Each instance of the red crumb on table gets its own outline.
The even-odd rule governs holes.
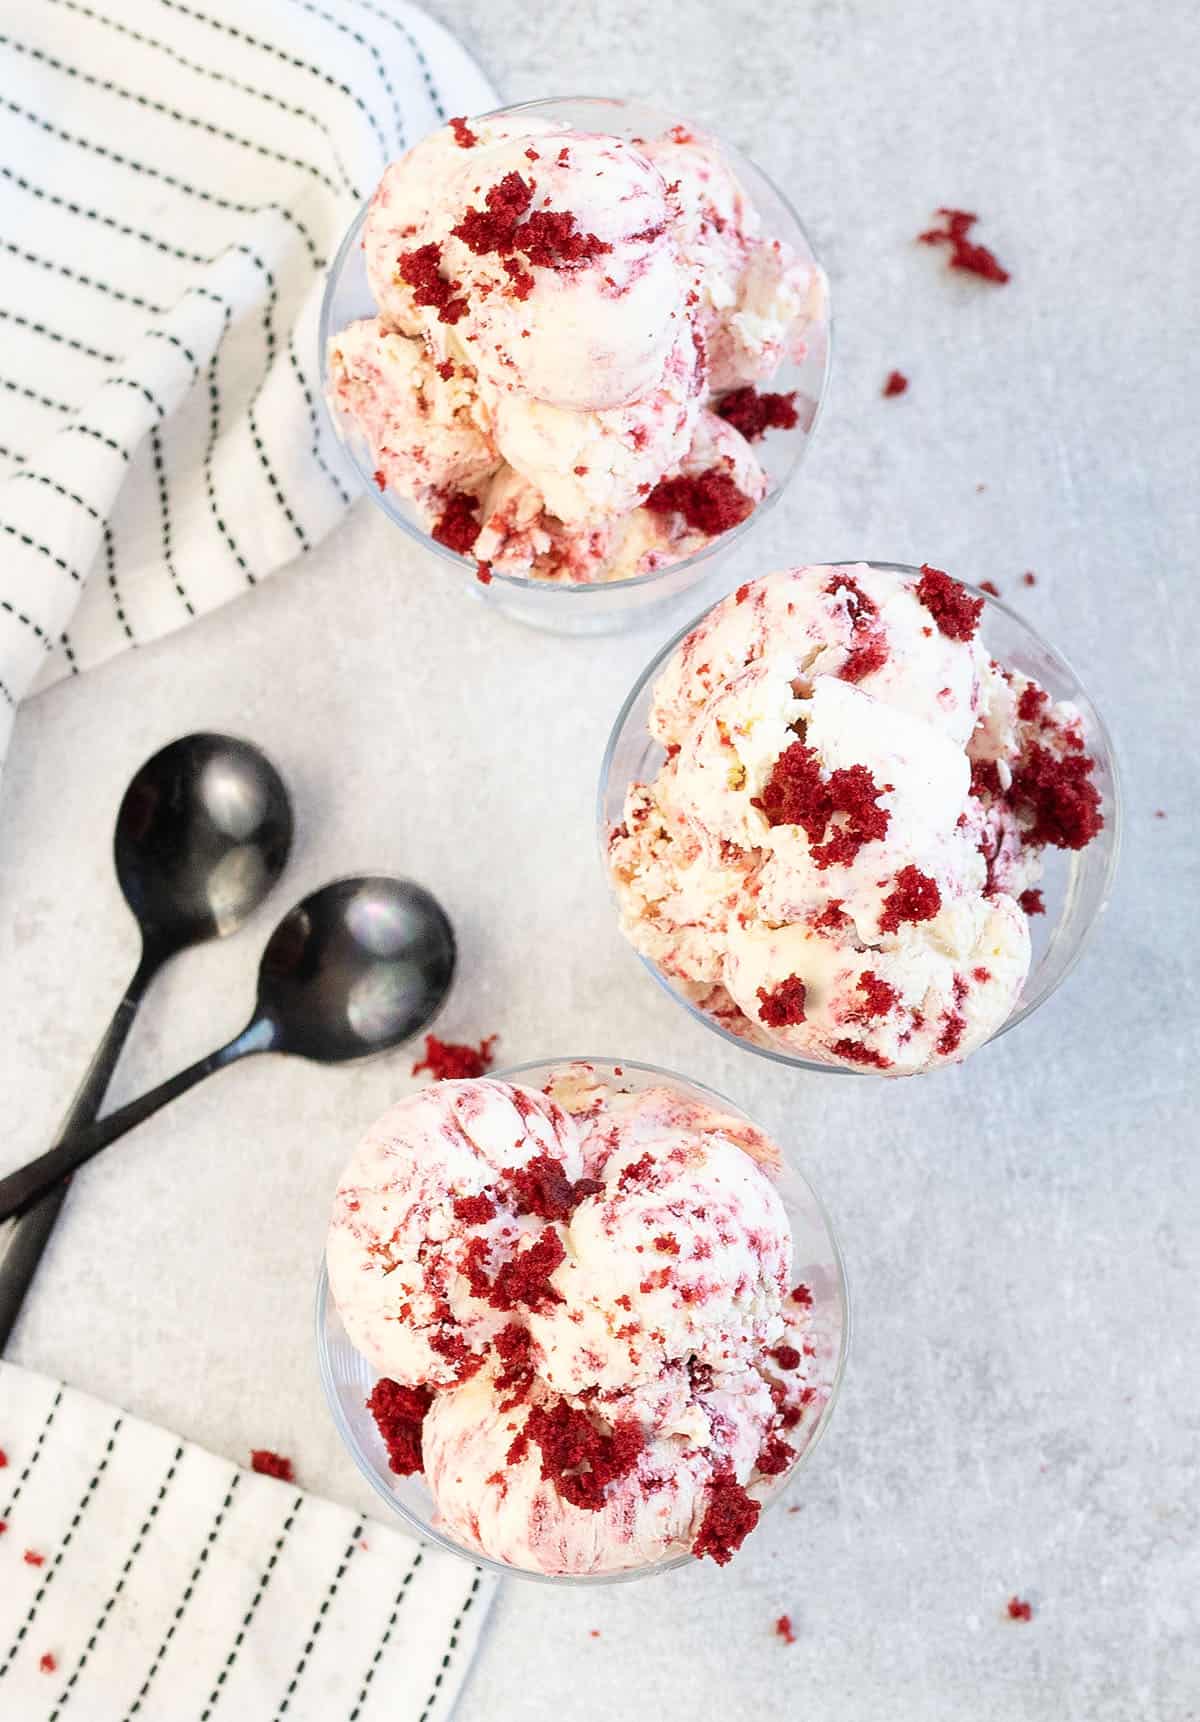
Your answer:
[[[805,1020],[805,1008],[806,990],[804,983],[797,975],[791,975],[772,991],[760,987],[757,991],[757,997],[760,1002],[758,1014],[761,1021],[770,1028],[780,1028],[799,1024]]]
[[[39,1568],[44,1565],[45,1559],[44,1555],[31,1549],[25,1549],[23,1556],[24,1564]]]
[[[472,147],[478,143],[478,137],[468,126],[465,116],[456,116],[449,119],[448,123],[453,132],[455,141],[461,148],[467,149]]]
[[[493,1034],[484,1038],[477,1047],[466,1044],[444,1042],[432,1035],[425,1036],[425,1053],[423,1059],[412,1067],[412,1074],[428,1071],[434,1080],[472,1079],[482,1076],[491,1068],[493,1062],[491,1050],[499,1036]]]
[[[717,466],[693,477],[681,475],[661,481],[646,497],[645,506],[655,514],[680,513],[689,528],[714,537],[737,525],[752,513],[755,505],[752,499],[743,493],[728,472]]]
[[[896,875],[894,890],[884,902],[879,924],[882,932],[895,932],[902,922],[919,923],[933,918],[941,909],[941,896],[936,882],[910,863]]]
[[[452,1204],[454,1215],[468,1225],[483,1224],[493,1218],[496,1212],[496,1204],[492,1196],[485,1191],[474,1195],[455,1197]]]
[[[599,1639],[601,1636],[600,1631],[596,1629],[590,1629],[589,1636],[594,1639]]]
[[[553,1407],[535,1405],[529,1410],[523,1430],[508,1453],[509,1461],[513,1463],[513,1448],[522,1456],[531,1440],[541,1449],[541,1477],[553,1483],[562,1499],[584,1510],[597,1511],[603,1506],[607,1487],[633,1470],[646,1442],[640,1425],[633,1419],[619,1420],[608,1435],[598,1428],[584,1410],[570,1406],[561,1397]]]
[[[469,555],[479,533],[478,501],[467,492],[452,492],[445,497],[443,511],[430,533],[433,539],[461,555]]]
[[[56,1672],[58,1665],[57,1660],[53,1653],[47,1652],[42,1654],[39,1660],[39,1670],[44,1673],[50,1674]]]
[[[967,236],[979,218],[973,213],[939,207],[935,214],[942,219],[943,225],[924,231],[918,237],[919,242],[931,245],[948,244],[951,248],[948,267],[973,274],[983,279],[999,284],[1007,282],[1011,276],[989,249],[969,240]]]
[[[897,370],[893,370],[889,373],[882,390],[883,398],[890,398],[902,395],[906,392],[909,386],[909,381],[906,375]]]
[[[1153,816],[1157,819],[1166,819],[1167,815],[1165,811],[1161,809],[1156,809]]]
[[[843,1038],[834,1042],[831,1048],[833,1054],[850,1062],[880,1069],[887,1069],[891,1067],[891,1061],[877,1051],[851,1038]]]
[[[518,1214],[532,1214],[546,1220],[568,1220],[579,1203],[587,1197],[602,1192],[603,1186],[599,1180],[583,1178],[573,1182],[567,1177],[561,1162],[546,1153],[531,1158],[524,1166],[504,1169],[503,1177],[513,1197],[513,1206]]]
[[[799,1367],[802,1361],[802,1354],[796,1347],[786,1344],[782,1344],[770,1350],[767,1354],[777,1365],[783,1371],[794,1371]]]
[[[387,1449],[389,1468],[398,1475],[418,1474],[423,1468],[421,1433],[423,1421],[433,1397],[432,1391],[426,1388],[405,1387],[388,1378],[380,1378],[366,1402]]]
[[[738,1483],[731,1466],[726,1465],[714,1473],[707,1507],[691,1552],[698,1558],[709,1556],[719,1565],[726,1564],[755,1526],[762,1506]]]
[[[775,1622],[775,1632],[783,1641],[787,1645],[792,1645],[796,1643],[796,1638],[791,1617],[787,1614],[782,1614]]]
[[[749,583],[745,583],[737,588],[735,595],[735,602],[740,605],[749,597],[751,589]]]
[[[1008,1616],[1011,1620],[1026,1622],[1030,1621],[1033,1616],[1032,1604],[1014,1595],[1009,1601],[1007,1607]]]
[[[401,253],[398,265],[399,278],[413,289],[414,304],[437,309],[439,321],[449,324],[456,324],[468,308],[466,297],[456,296],[461,281],[444,279],[440,273],[441,250],[437,243],[429,243],[410,252]]]
[[[1022,584],[1027,587],[1034,587],[1037,583],[1037,575],[1031,570],[1026,570],[1022,576]]]
[[[562,1301],[550,1282],[550,1277],[566,1258],[564,1245],[556,1232],[546,1231],[535,1243],[522,1253],[503,1263],[491,1288],[488,1300],[494,1309],[511,1310],[522,1304],[534,1310]]]
[[[1027,916],[1045,914],[1045,909],[1043,893],[1040,889],[1029,888],[1022,892],[1018,899],[1019,906]]]
[[[294,1473],[292,1461],[287,1457],[266,1449],[259,1449],[251,1451],[251,1467],[254,1472],[288,1482],[294,1481]]]
[[[940,633],[951,639],[967,641],[974,637],[983,607],[983,600],[972,597],[963,585],[945,572],[922,564],[916,596],[933,617]]]
[[[1100,811],[1101,795],[1089,778],[1096,764],[1090,756],[1074,752],[1061,758],[1035,741],[1014,770],[1009,799],[1020,814],[1032,820],[1032,827],[1026,835],[1026,842],[1033,846],[1047,844],[1076,851],[1086,846],[1104,826]]]
[[[860,976],[857,988],[866,995],[866,1004],[856,1009],[856,1018],[868,1019],[886,1016],[898,1003],[900,996],[896,989],[869,970]]]
[[[760,393],[752,386],[745,386],[734,390],[724,396],[716,408],[717,415],[729,423],[749,442],[760,440],[769,429],[793,429],[799,420],[795,405],[795,393]]]
[[[991,595],[998,598],[1001,594],[997,585],[991,580],[984,580],[980,582],[980,589]]]

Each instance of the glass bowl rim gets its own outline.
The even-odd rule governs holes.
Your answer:
[[[425,1541],[429,1541],[481,1569],[535,1583],[585,1585],[624,1583],[664,1574],[690,1564],[696,1557],[686,1551],[646,1565],[601,1573],[579,1574],[542,1573],[510,1565],[464,1547],[412,1511],[388,1486],[381,1473],[372,1466],[350,1430],[335,1386],[325,1331],[327,1307],[338,1313],[329,1286],[325,1252],[322,1248],[316,1284],[314,1311],[318,1373],[326,1404],[342,1444],[376,1494]],[[806,1446],[763,1507],[765,1512],[781,1501],[824,1438],[841,1392],[848,1361],[852,1330],[852,1305],[844,1255],[826,1205],[804,1172],[784,1154],[784,1173],[801,1185],[803,1194],[811,1201],[827,1237],[836,1276],[836,1293],[841,1312],[841,1327],[836,1364],[831,1377],[830,1391]],[[577,1064],[614,1065],[685,1084],[711,1098],[721,1108],[761,1129],[744,1109],[717,1090],[675,1070],[637,1060],[588,1053],[531,1060],[486,1073],[491,1080],[515,1081],[530,1071]]]
[[[1097,904],[1087,924],[1078,932],[1073,949],[1050,989],[1034,1002],[1015,1008],[1000,1026],[975,1052],[998,1040],[1049,1001],[1075,969],[1093,937],[1111,901],[1121,851],[1124,823],[1124,800],[1116,746],[1102,713],[1068,658],[1037,631],[1027,619],[1000,598],[955,575],[955,579],[988,608],[1002,612],[1064,671],[1087,703],[1097,752],[1101,754],[1111,779],[1110,805],[1105,808],[1106,859]],[[602,760],[596,802],[600,859],[611,901],[617,900],[608,863],[605,801],[614,758],[633,708],[649,682],[656,677],[679,645],[728,595],[715,599],[663,645],[636,678],[614,721]],[[871,1068],[836,1065],[758,1045],[724,1027],[676,989],[669,978],[641,951],[633,953],[663,991],[699,1023],[741,1050],[787,1067],[821,1074],[893,1081],[898,1079]],[[862,567],[916,577],[922,571],[914,565],[860,557],[850,561],[811,562],[795,566],[843,569]],[[928,1076],[959,1066],[945,1065],[920,1074]]]
[[[730,151],[735,168],[740,160],[748,162],[786,211],[808,249],[814,267],[819,270],[825,285],[825,354],[813,418],[804,436],[804,443],[783,481],[767,492],[748,517],[689,556],[645,574],[612,581],[561,583],[492,570],[489,582],[520,591],[553,591],[578,597],[607,592],[631,592],[697,567],[745,538],[756,522],[772,510],[793,482],[815,436],[829,394],[833,349],[833,317],[828,275],[807,230],[790,201],[758,163],[716,133],[711,135],[721,149]],[[329,338],[334,334],[332,308],[334,293],[363,229],[372,199],[368,198],[360,207],[335,252],[327,272],[318,321],[318,367],[324,384]],[[394,525],[431,553],[475,578],[475,562],[442,544],[391,506],[376,486],[363,482],[357,461],[346,456],[363,491]],[[589,103],[619,109],[637,105],[632,99],[586,95],[543,97],[496,108],[472,118],[486,120],[568,103]],[[341,448],[344,441],[323,385],[320,391],[324,416]]]

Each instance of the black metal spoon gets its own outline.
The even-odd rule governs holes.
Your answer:
[[[75,1135],[97,1116],[138,1006],[153,976],[169,958],[192,944],[236,930],[257,907],[281,875],[290,850],[293,823],[289,797],[276,770],[256,746],[221,734],[195,733],[176,740],[150,758],[132,779],[118,811],[114,840],[114,860],[119,886],[140,927],[143,945],[137,968],[57,1133],[56,1143]],[[67,1192],[65,1181],[0,1233],[0,1352],[6,1344]]]
[[[231,1041],[125,1107],[87,1127],[0,1182],[0,1219],[22,1211],[51,1185],[205,1077],[243,1057],[266,1051],[289,1052],[320,1062],[339,1062],[383,1050],[410,1038],[433,1018],[449,990],[455,966],[455,945],[451,925],[436,900],[417,884],[380,875],[338,880],[307,897],[284,918],[271,937],[260,964],[257,1004],[248,1026]]]

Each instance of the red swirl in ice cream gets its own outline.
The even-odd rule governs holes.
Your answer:
[[[330,400],[343,426],[365,437],[379,484],[409,501],[433,537],[502,571],[573,583],[633,577],[689,556],[749,514],[766,493],[767,476],[735,422],[752,426],[737,398],[806,351],[806,333],[824,317],[824,280],[819,269],[762,232],[760,218],[712,141],[682,126],[636,141],[524,114],[471,122],[469,145],[453,125],[432,134],[387,169],[372,199],[362,241],[378,315],[336,333],[329,347]],[[753,419],[756,426],[797,422],[790,395],[777,411]],[[725,399],[735,399],[729,422],[719,416]]]
[[[799,567],[748,583],[713,609],[673,652],[654,688],[649,727],[668,755],[653,783],[630,786],[622,823],[610,836],[610,863],[626,932],[638,949],[726,1028],[758,1043],[826,1062],[902,1074],[961,1059],[993,1034],[1012,1012],[1030,964],[1028,913],[1047,847],[1082,848],[1104,824],[1078,711],[991,659],[976,632],[983,601],[936,569],[905,573],[859,567]]]
[[[726,1561],[755,1522],[763,1499],[795,1460],[830,1394],[833,1349],[804,1287],[793,1289],[791,1227],[771,1176],[779,1151],[753,1127],[667,1085],[634,1092],[585,1064],[556,1071],[543,1092],[489,1079],[441,1083],[393,1107],[364,1138],[338,1188],[326,1251],[331,1289],[348,1336],[383,1375],[370,1401],[395,1470],[423,1467],[442,1525],[464,1544],[510,1564],[561,1574],[615,1571],[691,1551]]]

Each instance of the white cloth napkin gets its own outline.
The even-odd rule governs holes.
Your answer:
[[[481,112],[496,103],[487,81],[445,29],[402,0],[11,0],[0,11],[0,759],[23,694],[171,630],[238,594],[321,539],[350,500],[318,398],[316,326],[327,263],[384,165],[449,115]]]
[[[19,1722],[274,1722],[436,1722],[449,1716],[471,1660],[496,1581],[471,1565],[286,1483],[253,1473],[55,1381],[0,1361],[0,1525],[0,1716]]]

